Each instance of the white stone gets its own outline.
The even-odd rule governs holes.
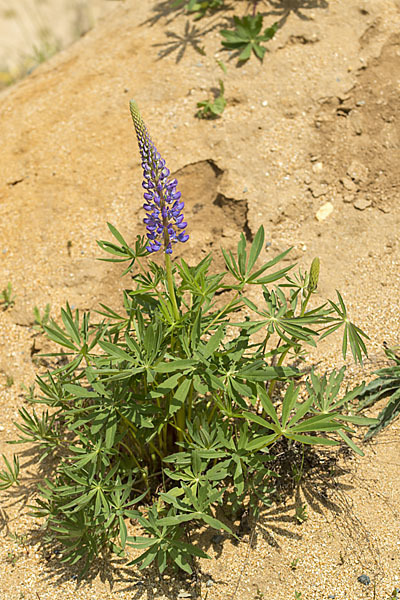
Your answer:
[[[333,211],[333,207],[332,203],[328,201],[320,207],[316,214],[316,218],[318,221],[322,221],[326,219]]]

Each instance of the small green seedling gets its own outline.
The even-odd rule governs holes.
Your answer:
[[[9,532],[8,537],[15,542],[18,546],[22,546],[27,554],[29,552],[28,543],[28,538],[27,534],[21,534]]]
[[[297,591],[295,591],[295,600],[302,600],[302,593]]]
[[[14,380],[12,376],[11,375],[7,375],[6,380],[6,386],[8,387],[12,387],[14,383]]]
[[[39,308],[36,305],[33,310],[34,312],[35,322],[33,326],[34,329],[39,332],[43,332],[46,325],[48,325],[49,321],[50,311],[51,307],[50,304],[46,304],[43,314],[41,315]]]
[[[295,516],[296,519],[299,524],[301,524],[307,520],[308,519],[307,508],[307,504],[303,504],[296,507]]]
[[[28,387],[25,384],[21,383],[20,387],[25,396],[25,400],[28,402],[34,402],[34,398],[35,384],[33,384]]]
[[[273,38],[278,28],[278,23],[274,23],[271,27],[265,29],[263,33],[260,33],[262,28],[263,17],[260,13],[254,16],[248,15],[242,18],[234,16],[235,30],[221,30],[221,35],[226,39],[221,42],[226,49],[241,51],[238,57],[239,61],[247,61],[250,57],[252,51],[262,62],[266,49],[261,43],[268,41]]]
[[[203,119],[212,119],[216,118],[220,116],[224,110],[226,106],[226,100],[224,97],[224,85],[222,80],[219,80],[219,95],[213,100],[208,99],[197,103],[197,108],[199,109],[196,114],[197,117]]]
[[[11,307],[14,306],[15,302],[15,295],[13,294],[12,287],[11,283],[10,282],[6,285],[8,286],[2,290],[0,296],[0,303],[2,306],[4,311]]]
[[[290,566],[291,570],[294,571],[296,570],[299,562],[299,558],[296,558],[291,561]]]
[[[15,566],[17,561],[18,561],[19,556],[13,552],[12,551],[8,551],[6,561],[14,567]]]

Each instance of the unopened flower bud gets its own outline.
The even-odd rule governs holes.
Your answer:
[[[320,261],[318,257],[317,257],[313,259],[310,270],[309,276],[308,291],[312,292],[316,290],[318,283],[320,268]]]

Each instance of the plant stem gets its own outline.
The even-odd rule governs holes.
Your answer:
[[[174,316],[176,321],[179,321],[180,317],[179,309],[178,308],[176,299],[174,283],[172,271],[172,266],[171,259],[169,254],[165,253],[165,263],[167,278],[167,284],[169,296],[172,305]]]
[[[189,423],[190,422],[192,417],[192,407],[193,399],[194,385],[192,380],[189,392],[189,397],[187,415]]]
[[[186,410],[185,403],[183,403],[177,414],[176,422],[177,432],[177,437],[179,442],[182,442],[184,439],[184,434],[186,418]],[[179,447],[179,451],[183,451],[183,447]]]
[[[299,316],[302,317],[303,317],[308,303],[312,293],[312,291],[310,290],[307,295],[302,306],[301,311]]]

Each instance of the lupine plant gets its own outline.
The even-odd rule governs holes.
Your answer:
[[[56,361],[53,370],[37,377],[37,392],[31,402],[45,406],[41,413],[20,409],[20,442],[34,442],[42,461],[51,458],[51,473],[39,487],[39,496],[32,514],[45,519],[48,537],[64,544],[63,562],[81,563],[84,571],[101,551],[110,550],[122,555],[128,545],[139,550],[130,564],[144,568],[154,562],[162,574],[169,564],[190,573],[197,558],[210,558],[198,542],[199,528],[213,528],[234,536],[233,517],[244,506],[253,515],[270,502],[276,474],[272,468],[278,441],[286,438],[292,444],[334,446],[344,442],[361,454],[351,439],[351,426],[371,424],[372,420],[348,414],[346,401],[340,401],[340,389],[313,374],[307,387],[300,385],[304,376],[300,364],[308,348],[339,328],[344,327],[343,356],[349,344],[356,362],[365,354],[364,333],[350,321],[341,294],[336,302],[308,305],[317,288],[320,266],[318,258],[313,261],[309,272],[293,274],[293,266],[281,263],[290,250],[264,261],[264,228],[260,227],[249,247],[242,233],[235,253],[223,249],[226,270],[214,272],[211,254],[193,265],[183,258],[173,260],[175,250],[190,243],[183,202],[178,186],[152,140],[134,101],[130,106],[139,146],[143,173],[145,232],[131,246],[113,224],[107,225],[115,241],[98,241],[100,248],[108,253],[107,261],[126,263],[133,285],[125,292],[119,309],[102,304],[96,316],[66,307],[61,312],[61,321],[42,325],[48,336],[59,348],[50,356]],[[0,474],[1,487],[9,487],[18,476],[18,462]]]

